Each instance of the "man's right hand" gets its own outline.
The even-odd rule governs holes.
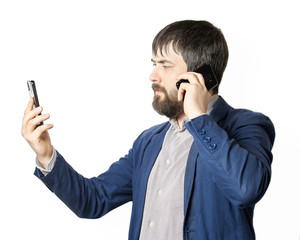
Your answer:
[[[52,155],[53,149],[48,131],[50,129],[53,127],[53,124],[44,124],[38,127],[36,126],[43,121],[47,120],[50,116],[49,114],[45,114],[38,116],[42,111],[42,107],[34,108],[33,110],[33,98],[31,98],[25,110],[23,119],[22,126],[21,134],[29,144],[36,154],[38,159],[38,160],[45,169],[50,161]]]

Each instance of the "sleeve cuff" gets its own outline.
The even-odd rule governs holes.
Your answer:
[[[52,154],[51,159],[46,168],[46,169],[41,166],[40,161],[39,163],[37,156],[36,159],[36,166],[43,174],[45,176],[52,171],[53,167],[54,168],[57,157],[57,153],[54,147],[53,146],[53,150]]]

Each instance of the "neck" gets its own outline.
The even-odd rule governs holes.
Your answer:
[[[183,119],[187,116],[184,114],[182,115],[177,118],[177,123],[180,128],[181,130],[183,126]]]

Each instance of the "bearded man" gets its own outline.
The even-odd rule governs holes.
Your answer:
[[[254,205],[264,196],[270,182],[272,157],[271,151],[275,137],[274,127],[269,118],[262,114],[243,109],[234,109],[217,93],[228,59],[228,48],[222,32],[209,22],[187,20],[172,23],[160,31],[154,39],[152,47],[154,69],[150,76],[154,93],[153,106],[158,113],[169,117],[168,121],[145,130],[136,140],[127,154],[116,162],[104,173],[90,179],[85,178],[75,171],[52,145],[47,131],[54,126],[50,124],[38,125],[50,116],[41,114],[42,108],[33,109],[33,99],[29,101],[23,119],[22,134],[37,155],[37,166],[35,173],[74,213],[83,218],[99,218],[120,205],[132,201],[132,213],[128,239],[153,240],[211,239],[246,240],[255,239],[253,224]],[[193,71],[204,64],[209,64],[214,72],[219,85],[207,91],[203,75]],[[189,80],[176,89],[176,83],[182,79]]]

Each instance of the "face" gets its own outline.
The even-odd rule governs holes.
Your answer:
[[[154,91],[153,107],[159,114],[164,115],[172,119],[176,119],[184,114],[182,102],[178,102],[177,97],[178,92],[176,87],[177,77],[183,73],[187,72],[187,66],[182,57],[182,56],[174,52],[173,48],[169,45],[168,49],[161,54],[159,53],[151,59],[154,67],[153,71],[150,76],[150,80],[153,82],[152,87]]]

